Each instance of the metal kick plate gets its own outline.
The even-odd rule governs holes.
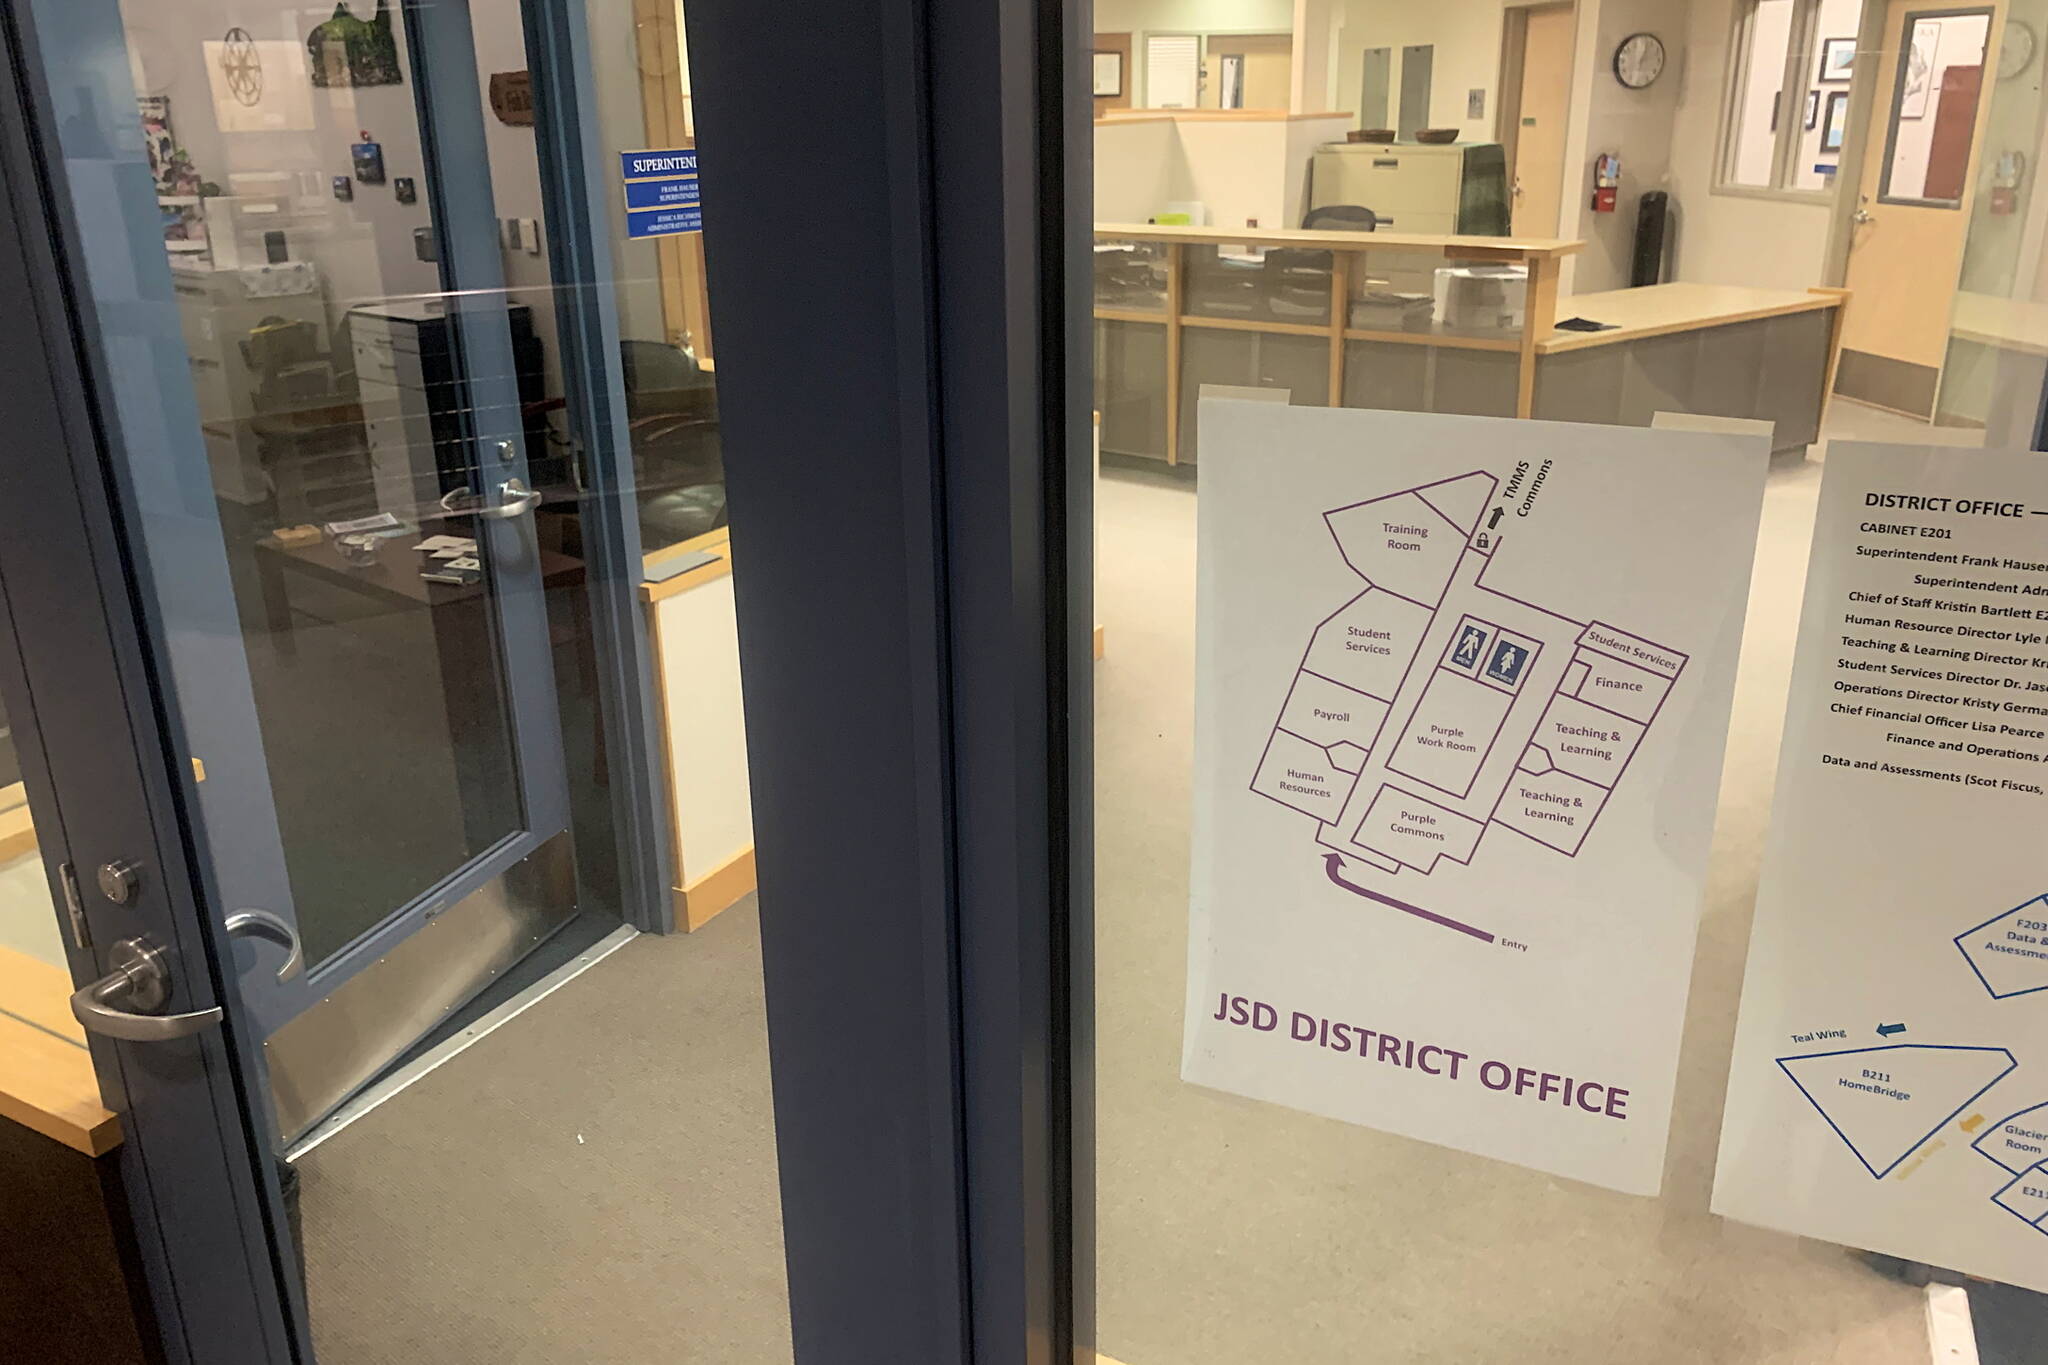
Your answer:
[[[431,920],[377,961],[271,1035],[265,1045],[271,1091],[282,1138],[288,1145],[384,1069],[576,913],[571,838],[566,831],[547,841],[530,857]]]

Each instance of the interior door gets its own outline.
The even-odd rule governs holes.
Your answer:
[[[1035,205],[1043,188],[1005,139],[1033,124],[1038,80],[1014,81],[1018,47],[982,41],[1017,14],[987,0],[943,13],[866,3],[845,25],[808,24],[792,5],[768,14],[740,0],[691,0],[705,157],[726,167],[709,229],[719,297],[721,413],[746,459],[733,459],[734,502],[765,519],[749,525],[743,611],[753,792],[774,914],[763,918],[762,999],[776,1074],[745,1134],[723,1126],[704,1145],[676,1135],[707,1095],[676,1068],[685,1030],[611,1025],[542,1066],[517,1045],[515,1029],[552,1029],[538,1009],[463,1052],[474,1060],[498,1045],[520,1079],[546,1078],[560,1106],[431,1104],[432,1077],[302,1160],[308,1215],[320,1202],[362,1213],[350,1266],[402,1282],[393,1292],[340,1301],[346,1323],[425,1319],[410,1351],[353,1354],[318,1337],[319,1268],[295,1265],[294,1234],[271,1144],[264,1031],[250,1001],[287,958],[280,944],[235,941],[217,910],[289,909],[305,928],[306,904],[264,907],[226,894],[237,822],[282,824],[244,764],[276,788],[270,756],[234,753],[209,708],[267,723],[254,675],[275,634],[263,592],[238,592],[219,470],[250,477],[231,486],[262,499],[276,476],[275,448],[249,466],[190,458],[202,423],[193,343],[166,263],[168,241],[198,242],[145,161],[136,90],[167,99],[169,160],[183,148],[201,182],[254,191],[225,145],[208,148],[201,122],[264,91],[304,89],[291,49],[335,12],[29,0],[0,12],[0,96],[19,78],[35,85],[0,121],[0,298],[18,324],[16,363],[0,367],[17,457],[0,462],[0,526],[43,523],[42,539],[22,538],[4,585],[48,615],[119,634],[126,669],[75,702],[140,778],[99,784],[109,811],[143,807],[140,830],[78,840],[82,868],[120,858],[140,865],[122,904],[88,875],[81,888],[94,947],[77,956],[80,981],[107,969],[113,948],[143,933],[161,946],[164,1000],[136,1016],[173,1033],[150,1041],[94,1036],[94,1055],[140,1083],[106,1101],[121,1113],[124,1169],[145,1169],[150,1186],[132,1193],[140,1235],[161,1243],[148,1282],[167,1322],[167,1365],[291,1362],[613,1360],[621,1365],[708,1351],[736,1360],[954,1359],[971,1333],[999,1354],[1016,1331],[1003,1328],[1010,1271],[974,1275],[970,1305],[965,1209],[966,1130],[990,1159],[973,1166],[1008,1200],[1043,1197],[999,1163],[1037,1167],[1038,1152],[1007,1156],[999,1019],[986,1019],[989,1048],[968,1053],[961,944],[998,964],[992,934],[961,935],[952,859],[956,695],[988,700],[990,685],[954,685],[945,594],[935,592],[950,497],[976,496],[969,479],[947,475],[996,468],[1009,429],[1037,423],[1050,407],[1004,396],[1005,434],[975,436],[941,466],[943,416],[1020,381],[1015,350],[964,320],[936,339],[937,296],[964,300],[975,317],[1037,317],[1025,253],[939,250],[939,242],[985,240],[988,222],[1057,223]],[[596,413],[572,432],[589,454],[585,528],[611,534],[636,512],[636,451],[619,364],[621,332],[660,335],[658,282],[651,267],[623,278],[611,264],[642,247],[616,153],[654,71],[635,41],[647,7],[573,0],[469,5],[479,68],[531,98],[494,100],[485,141],[537,152],[549,251],[538,263],[506,226],[494,248],[528,293],[554,300],[555,351],[585,357],[570,369],[569,403]],[[492,212],[472,184],[399,200],[396,181],[415,178],[394,147],[423,85],[436,102],[417,174],[450,178],[456,114],[439,106],[482,92],[456,68],[415,57],[425,16],[405,14],[389,49],[403,65],[382,65],[374,0],[349,0],[341,59],[373,79],[314,87],[277,125],[236,135],[235,152],[270,153],[294,134],[292,120],[349,107],[253,240],[299,234],[283,215],[335,224],[336,269],[410,258],[417,226],[452,274],[412,292],[345,283],[322,298],[338,319],[431,293],[463,317],[477,276],[448,223]],[[644,1309],[781,1312],[774,1276],[739,1272],[720,1209],[747,1202],[770,1221],[776,1273],[788,1267],[782,1351],[698,1325],[662,1333]],[[459,1115],[471,1132],[378,1148],[406,1178],[327,1182],[314,1173],[381,1120],[425,1110],[430,1125]],[[322,646],[308,635],[368,616],[387,623],[406,609],[368,612],[358,580],[286,579],[297,659]],[[383,783],[382,800],[417,814],[434,793],[367,760],[383,737],[359,729],[324,735],[316,754],[356,762],[329,772],[342,782]],[[27,428],[15,383],[31,362],[76,364],[66,428]],[[46,500],[15,497],[27,471],[70,486],[95,516],[90,581]],[[587,595],[594,616],[641,621],[644,567],[635,543],[619,564],[588,560],[601,590]],[[589,1058],[632,1052],[643,1068],[605,1095],[660,1103],[594,1126]],[[110,673],[73,650],[34,649],[43,691],[83,693]],[[221,97],[168,97],[150,57],[195,47]],[[388,181],[354,180],[352,202],[370,216],[334,214],[356,143],[381,143]],[[752,1192],[701,1182],[712,1218],[687,1199],[717,1146],[756,1178]],[[269,325],[247,355],[318,367],[355,344],[299,352]],[[481,1250],[517,1264],[489,1288],[539,1312],[509,1314],[480,1306]],[[579,992],[608,1005],[699,997],[669,974],[645,990]],[[209,696],[206,651],[237,660],[242,695]],[[1019,1217],[976,1204],[976,1232],[1000,1252]],[[433,1189],[428,1154],[463,1167],[481,1189]],[[409,832],[347,830],[367,864]],[[962,1056],[994,1080],[971,1115],[961,1093]],[[957,92],[905,85],[929,69],[1000,104],[957,100]],[[660,1149],[646,1162],[622,1162],[612,1137],[629,1129]],[[609,786],[646,759],[624,742],[608,743]],[[543,1133],[547,1155],[514,1152],[506,1136],[523,1119]],[[531,1205],[540,1189],[587,1204],[560,1220]],[[492,617],[499,686],[518,623]],[[599,656],[597,668],[643,671],[649,660],[628,647]],[[514,723],[518,784],[527,785],[537,749]],[[289,323],[292,294],[267,295],[256,320]],[[718,1241],[697,1259],[675,1254],[677,1230]],[[590,747],[571,729],[581,845],[583,760]],[[453,931],[455,906],[397,948]],[[811,209],[830,201],[844,220],[820,235]],[[498,177],[498,215],[530,213]],[[967,187],[943,217],[931,184]],[[247,23],[254,50],[222,42],[228,24]],[[619,1226],[629,1204],[651,1224],[640,1236]],[[370,437],[339,434],[367,470]],[[38,357],[21,333],[41,323],[50,334]],[[712,936],[647,941],[666,950],[713,942]],[[413,695],[377,678],[388,710]],[[36,269],[15,271],[22,241],[35,248]],[[475,1213],[489,1208],[509,1235],[480,1228]],[[721,1040],[714,1081],[729,1079],[731,1055]],[[393,1209],[423,1233],[392,1236]],[[461,0],[422,0],[422,8],[461,11]],[[562,1340],[522,1330],[534,1315]]]
[[[1570,3],[1537,7],[1526,10],[1514,145],[1512,231],[1517,236],[1549,237],[1557,234],[1563,184],[1565,131],[1570,95],[1576,12]]]
[[[145,566],[170,659],[164,686],[178,719],[207,870],[230,927],[253,941],[236,955],[241,997],[262,1035],[281,1138],[301,1133],[572,913],[566,784],[544,590],[577,580],[579,563],[540,544],[535,515],[550,483],[540,423],[550,361],[539,321],[505,294],[506,230],[494,209],[475,36],[465,3],[346,8],[302,33],[296,10],[281,6],[223,29],[212,16],[109,0],[46,5],[45,60],[92,73],[104,84],[80,101],[101,173],[77,183],[89,272],[130,327],[107,374],[123,420],[116,471],[131,507],[130,549]],[[112,898],[132,893],[115,870],[101,888]]]
[[[1995,64],[1998,7],[1960,9],[1893,0],[1886,12],[1881,81],[1864,145],[1845,283],[1856,303],[1844,315],[1842,393],[1920,416],[1930,414],[1947,343],[1948,326],[1964,245],[1982,130],[1984,72]]]

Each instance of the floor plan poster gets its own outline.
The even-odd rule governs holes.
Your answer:
[[[1729,1085],[1713,1208],[1733,1218],[2048,1291],[2048,484],[2048,465],[2039,454],[1835,444],[1828,451]]]
[[[1767,457],[1759,437],[1207,401],[1200,415],[1195,817],[1184,1077],[1190,1081],[1632,1192],[1657,1190]]]

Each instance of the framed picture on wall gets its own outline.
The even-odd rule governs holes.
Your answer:
[[[1818,126],[1821,92],[1817,90],[1809,90],[1806,95],[1803,129],[1811,132]]]
[[[1123,56],[1122,52],[1097,50],[1092,53],[1092,95],[1113,98],[1123,95]]]
[[[1848,91],[1833,91],[1828,93],[1820,150],[1825,153],[1838,153],[1843,149],[1848,119]]]
[[[1941,28],[1939,20],[1919,20],[1914,23],[1897,113],[1900,119],[1918,119],[1924,117],[1929,105]]]
[[[1846,82],[1852,78],[1856,39],[1852,37],[1823,39],[1818,80],[1822,82]]]

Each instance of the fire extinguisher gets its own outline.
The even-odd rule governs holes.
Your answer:
[[[1596,159],[1594,170],[1594,188],[1591,206],[1595,212],[1610,213],[1615,212],[1620,175],[1620,158],[1616,153],[1602,153]]]
[[[1994,165],[1989,205],[1990,212],[1995,215],[2010,215],[2015,211],[2018,190],[2024,176],[2026,161],[2024,153],[2019,151],[2008,151],[2000,154]]]

